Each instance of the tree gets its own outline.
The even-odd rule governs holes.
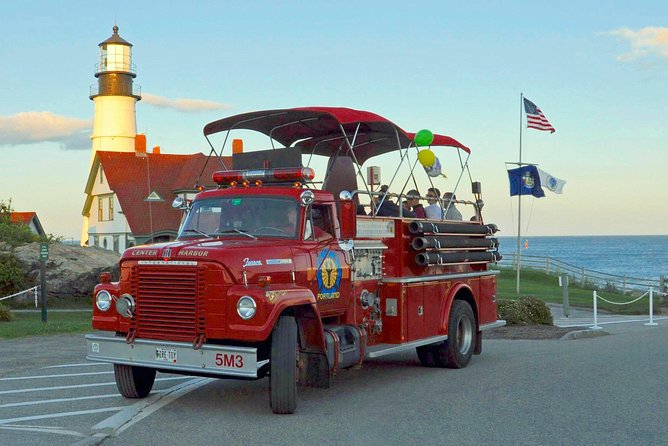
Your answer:
[[[9,244],[12,249],[18,246],[40,240],[40,237],[33,233],[30,229],[28,225],[21,223],[12,223],[10,217],[13,210],[11,206],[11,198],[8,202],[0,201],[0,241]]]

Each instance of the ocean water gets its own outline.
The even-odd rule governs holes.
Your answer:
[[[647,279],[658,279],[661,275],[668,276],[668,235],[664,236],[580,236],[522,237],[521,242],[521,255],[529,255],[553,258],[570,264],[574,266],[605,273]],[[517,249],[517,237],[499,237],[501,254],[514,254]],[[525,242],[529,244],[525,249]]]

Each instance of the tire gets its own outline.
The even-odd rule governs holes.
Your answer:
[[[470,361],[475,347],[477,334],[475,318],[472,308],[466,301],[460,300],[454,300],[449,317],[448,330],[448,338],[445,342],[444,348],[446,367],[458,369],[466,367]]]
[[[471,306],[465,301],[461,300],[455,300],[452,305],[449,317],[448,328],[448,340],[439,343],[418,347],[416,349],[421,365],[427,367],[442,367],[458,369],[466,367],[469,363],[475,349],[477,333],[475,319]]]
[[[153,386],[156,374],[156,370],[151,368],[142,367],[119,364],[114,364],[114,371],[117,387],[122,396],[133,399],[144,398],[149,394]]]
[[[292,414],[296,410],[297,400],[297,391],[298,369],[297,365],[298,355],[298,334],[296,321],[294,316],[283,316],[279,318],[273,331],[272,336],[270,363],[270,406],[275,414]]]

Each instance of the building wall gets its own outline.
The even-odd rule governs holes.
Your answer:
[[[91,192],[93,199],[90,211],[88,232],[89,236],[89,246],[96,246],[121,253],[126,249],[135,244],[135,240],[131,232],[126,218],[122,211],[118,198],[114,192],[110,189],[103,171],[100,179],[100,169],[96,173],[95,182]],[[100,215],[100,199],[102,199],[102,215]]]

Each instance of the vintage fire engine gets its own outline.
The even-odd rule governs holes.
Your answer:
[[[115,282],[104,272],[94,292],[93,328],[109,333],[87,335],[87,359],[113,363],[118,390],[127,398],[145,398],[151,391],[157,371],[190,375],[248,379],[270,378],[270,406],[275,413],[293,413],[296,409],[298,384],[326,388],[337,370],[361,364],[366,360],[414,348],[422,366],[464,368],[481,349],[482,331],[505,323],[497,319],[496,272],[488,266],[499,259],[495,225],[483,223],[480,183],[472,183],[474,200],[456,202],[473,210],[473,219],[462,221],[405,218],[399,201],[399,216],[377,216],[385,201],[404,197],[407,181],[423,171],[417,162],[415,136],[374,113],[342,108],[313,107],[253,112],[221,119],[205,126],[204,133],[215,156],[221,155],[232,130],[255,131],[270,137],[271,149],[234,154],[233,166],[225,166],[212,177],[219,187],[199,192],[192,201],[174,200],[185,213],[176,241],[130,248],[121,256],[119,281]],[[373,156],[398,152],[398,169],[409,172],[401,192],[375,191],[367,182],[358,190],[363,164]],[[435,134],[430,147],[448,146],[456,149],[438,149],[458,154],[462,173],[468,169],[469,149],[452,138]],[[316,184],[314,169],[301,163],[313,155],[329,157],[324,181]],[[219,153],[210,139],[215,135],[225,139]],[[439,201],[444,212],[452,203]]]

